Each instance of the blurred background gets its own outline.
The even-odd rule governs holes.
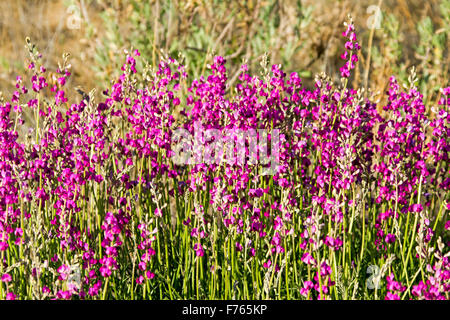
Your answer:
[[[342,65],[343,40],[341,36],[348,13],[353,17],[361,46],[360,61],[351,80],[354,88],[366,84],[375,91],[385,92],[390,75],[396,75],[401,82],[406,82],[411,66],[416,67],[421,89],[427,105],[434,104],[439,97],[439,88],[448,86],[450,7],[450,0],[253,0],[245,1],[201,0],[132,0],[128,1],[78,0],[0,0],[0,89],[7,98],[13,93],[16,75],[26,74],[28,53],[24,46],[27,35],[36,44],[49,70],[55,70],[64,52],[71,53],[72,75],[71,80],[73,87],[80,86],[86,91],[96,88],[98,93],[120,74],[120,67],[124,61],[124,49],[139,49],[145,59],[154,65],[164,51],[185,63],[191,79],[203,74],[214,55],[222,55],[228,60],[227,69],[231,83],[235,83],[241,63],[246,60],[252,73],[261,74],[260,59],[266,52],[271,64],[281,64],[286,72],[298,71],[307,87],[312,87],[315,74],[325,72],[335,80],[339,80],[339,69]]]

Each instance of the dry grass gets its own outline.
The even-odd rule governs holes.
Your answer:
[[[230,78],[237,72],[240,63],[244,58],[257,69],[262,52],[268,51],[272,63],[283,63],[286,71],[296,71],[309,70],[303,76],[307,85],[312,85],[315,74],[323,71],[337,77],[339,68],[342,64],[339,58],[341,25],[349,12],[354,18],[363,50],[354,81],[355,87],[364,83],[364,78],[370,30],[367,26],[367,8],[379,1],[367,0],[340,0],[268,1],[253,0],[244,2],[236,1],[225,4],[210,0],[174,1],[170,11],[164,8],[165,1],[78,0],[50,0],[28,1],[0,1],[0,89],[7,94],[12,93],[15,76],[22,73],[26,65],[24,45],[24,40],[27,35],[35,42],[51,68],[55,68],[63,52],[71,52],[74,75],[71,81],[87,89],[107,87],[106,79],[114,78],[118,63],[122,63],[121,51],[147,39],[150,44],[148,61],[156,63],[160,49],[172,52],[174,48],[194,57],[200,54],[207,59],[198,67],[203,69],[213,53],[223,55],[232,60]],[[420,76],[421,67],[425,68],[415,51],[420,39],[416,29],[418,21],[427,16],[431,18],[437,32],[446,26],[439,13],[439,4],[443,1],[399,0],[385,0],[382,5],[383,14],[393,14],[399,22],[398,38],[404,49],[399,61],[389,58],[392,50],[383,20],[381,30],[375,30],[372,47],[376,47],[383,60],[380,64],[376,56],[372,57],[368,83],[376,91],[384,92],[390,75],[402,67],[406,73],[411,66],[417,65]],[[448,52],[444,53],[441,70],[434,70],[437,83],[446,84],[448,72]],[[68,20],[73,13],[69,8],[74,4],[78,6],[82,20],[79,29],[69,29]],[[133,9],[133,3],[144,8],[147,2],[151,11],[146,15]],[[264,40],[258,50],[249,40],[257,37]],[[288,43],[298,50],[288,56],[284,50]],[[105,16],[114,28],[109,28],[105,23]],[[205,46],[192,45],[194,39]],[[268,29],[269,22],[276,27],[272,30]],[[268,10],[268,16],[263,15],[264,10]],[[196,27],[198,34],[191,34]],[[312,10],[307,18],[308,7]],[[99,63],[100,55],[103,60]]]

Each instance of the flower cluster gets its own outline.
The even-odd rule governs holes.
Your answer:
[[[399,299],[404,296],[431,299],[448,298],[448,242],[441,250],[440,263],[432,264],[432,252],[437,236],[448,230],[445,218],[449,211],[450,87],[442,89],[440,102],[429,113],[413,80],[404,92],[395,78],[391,77],[385,105],[381,106],[363,97],[361,91],[347,88],[347,81],[358,60],[359,46],[353,23],[348,23],[343,35],[346,39],[341,86],[323,74],[318,76],[312,89],[305,87],[297,73],[286,75],[278,64],[271,67],[263,60],[263,76],[252,76],[244,64],[235,87],[229,88],[224,57],[214,57],[209,74],[189,82],[183,65],[168,56],[157,67],[143,66],[139,51],[127,52],[121,75],[101,96],[82,92],[80,101],[69,104],[65,89],[71,75],[65,60],[53,80],[37,55],[31,55],[29,84],[21,77],[17,78],[16,90],[9,101],[0,101],[0,298],[29,298],[80,299],[134,297],[223,297],[229,299],[241,292],[244,298],[268,298],[285,291],[288,298],[299,297],[317,299],[342,298],[337,266],[344,268],[346,278],[352,269],[361,270],[364,255],[370,252],[373,260],[382,262],[391,253],[401,258],[401,262],[391,267],[384,292],[386,299]],[[195,140],[182,143],[196,161],[176,162],[180,130]],[[422,276],[422,281],[408,289],[400,283],[409,283],[418,269]],[[79,265],[80,280],[75,284],[70,276],[71,265]],[[30,279],[25,286],[20,280],[25,276]],[[394,282],[394,274],[402,276]]]

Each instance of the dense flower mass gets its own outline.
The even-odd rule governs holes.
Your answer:
[[[386,103],[378,105],[346,85],[357,62],[359,47],[353,23],[348,23],[343,34],[346,40],[341,85],[324,75],[317,76],[313,90],[307,89],[297,73],[285,74],[280,66],[263,64],[263,76],[250,75],[247,65],[242,66],[237,84],[230,88],[224,57],[215,57],[208,74],[190,82],[184,66],[172,58],[163,59],[156,68],[144,67],[138,51],[127,52],[121,75],[96,103],[94,93],[81,92],[81,101],[69,105],[65,87],[71,74],[66,58],[53,76],[41,64],[40,55],[30,49],[30,84],[19,76],[12,99],[0,101],[0,299],[195,298],[226,298],[345,299],[349,298],[422,299],[448,299],[450,271],[448,260],[450,195],[450,87],[442,88],[439,102],[429,110],[414,83],[414,73],[405,91],[393,76],[390,80]],[[380,269],[379,286],[367,281],[369,261]],[[190,162],[173,161],[180,153],[180,142],[185,153],[191,155]]]

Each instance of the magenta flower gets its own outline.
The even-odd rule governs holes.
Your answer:
[[[57,270],[59,274],[59,279],[65,281],[63,280],[67,280],[68,276],[69,276],[70,268],[66,265],[62,264]]]
[[[265,261],[263,264],[263,267],[268,269],[269,268],[271,267],[272,263],[270,259],[268,259],[266,263]]]
[[[11,275],[6,273],[2,275],[1,280],[2,282],[7,283],[11,281],[12,281],[12,277],[10,276]]]
[[[387,234],[385,238],[385,242],[388,243],[394,243],[396,239],[395,235],[393,234]]]
[[[389,292],[386,295],[385,300],[400,300],[400,298],[397,294]]]
[[[196,243],[194,244],[194,248],[196,255],[196,256],[201,257],[203,257],[205,252],[204,251],[204,250],[201,244],[200,243]]]
[[[8,292],[6,295],[6,300],[16,300],[16,295],[12,292]]]
[[[156,215],[154,216],[161,217],[162,217],[162,211],[160,209],[156,208],[154,214]]]
[[[312,256],[310,253],[306,252],[307,253],[304,253],[301,259],[304,263],[311,265],[316,265],[316,261]]]
[[[102,277],[107,277],[111,276],[112,272],[110,268],[107,266],[101,266],[99,270]]]

